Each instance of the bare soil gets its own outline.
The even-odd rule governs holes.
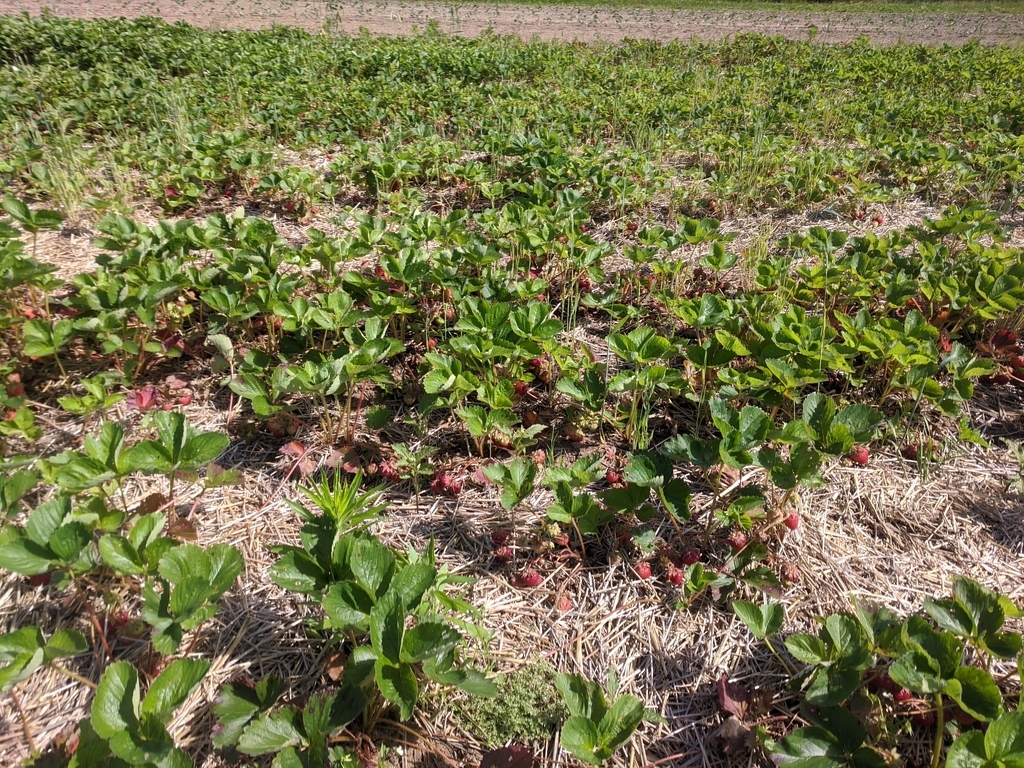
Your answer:
[[[315,32],[330,30],[353,35],[364,29],[373,34],[406,35],[434,23],[446,33],[473,36],[489,30],[499,34],[514,34],[526,39],[584,41],[635,39],[712,41],[744,33],[756,33],[836,44],[866,37],[876,44],[890,45],[902,42],[935,45],[961,45],[975,40],[986,45],[1019,45],[1024,43],[1024,14],[944,13],[855,13],[645,9],[424,2],[293,2],[286,0],[11,0],[0,0],[0,14],[25,13],[38,14],[46,7],[59,16],[86,18],[157,16],[169,22],[183,21],[201,27],[258,29],[284,24]]]

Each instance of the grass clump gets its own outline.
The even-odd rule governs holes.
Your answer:
[[[493,698],[469,697],[457,703],[453,715],[459,728],[473,735],[489,747],[504,744],[511,741],[522,743],[549,738],[554,730],[568,717],[568,712],[554,684],[555,670],[548,662],[538,662],[525,666],[498,678],[498,695]]]

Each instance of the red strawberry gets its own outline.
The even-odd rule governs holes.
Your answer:
[[[1007,349],[1015,346],[1017,339],[1016,333],[1010,330],[1002,329],[994,333],[990,340],[991,345],[997,349]]]
[[[684,581],[684,572],[679,568],[673,565],[665,571],[665,579],[671,584],[678,587]]]
[[[789,530],[794,531],[799,527],[800,520],[799,513],[793,512],[783,520],[784,524]]]
[[[514,552],[509,546],[499,546],[494,552],[494,557],[497,562],[502,563],[506,563],[511,562],[514,558]]]
[[[505,544],[509,537],[509,533],[506,529],[500,528],[492,530],[490,537],[494,545],[499,547]]]
[[[622,481],[622,477],[620,472],[616,470],[607,470],[605,478],[607,482],[613,485],[619,485]]]
[[[884,222],[884,218],[880,215],[875,215],[877,216],[873,217],[873,222],[878,225],[882,225]]]
[[[955,705],[951,711],[952,718],[962,725],[970,725],[976,722],[976,718],[966,712],[959,707]]]
[[[873,690],[893,692],[898,688],[887,673],[880,673],[869,680],[869,685]]]
[[[178,398],[178,403],[183,406],[187,406],[191,404],[192,399],[191,395],[183,395]]]
[[[779,571],[780,578],[787,583],[793,584],[800,581],[801,574],[799,569],[796,564],[789,560],[784,560],[780,562]]]
[[[681,563],[685,566],[689,566],[695,564],[700,560],[701,554],[699,550],[691,548],[684,551],[681,557]]]
[[[541,585],[543,581],[542,576],[535,570],[531,568],[527,568],[514,576],[512,582],[514,586],[528,588],[535,588]]]
[[[1009,375],[1003,372],[999,372],[985,378],[987,381],[993,384],[1002,386],[1007,384],[1011,381]]]
[[[911,716],[911,720],[914,725],[921,727],[929,727],[935,724],[935,714],[929,710],[924,712],[919,712],[915,713]]]
[[[905,688],[901,687],[892,694],[896,702],[907,702],[913,698],[912,692]]]
[[[1018,371],[1024,370],[1024,355],[1013,355],[1009,358],[1009,362],[1012,367]]]
[[[901,448],[901,452],[904,458],[911,461],[915,461],[918,459],[919,451],[919,445],[915,443],[905,445]]]
[[[294,437],[298,431],[300,424],[299,420],[290,414],[278,413],[268,419],[266,425],[269,432],[276,438]]]
[[[21,397],[25,392],[25,386],[20,382],[9,382],[6,387],[6,393],[9,398]]]
[[[565,613],[573,609],[573,604],[570,598],[564,595],[559,597],[556,606],[558,611]]]
[[[641,562],[636,564],[635,569],[637,575],[640,579],[645,580],[650,579],[652,575],[652,570],[649,562]]]
[[[870,455],[867,446],[859,445],[853,448],[848,455],[848,458],[854,463],[861,466],[864,466],[868,464]]]
[[[428,338],[426,344],[427,350],[434,350],[437,346],[438,343],[436,338]]]
[[[749,540],[745,532],[738,528],[734,528],[729,531],[726,541],[731,548],[735,550],[743,549],[747,544]]]
[[[458,496],[462,490],[462,483],[461,479],[454,477],[442,470],[437,470],[431,479],[430,484],[431,489],[436,493],[451,496]]]
[[[29,584],[34,587],[44,586],[50,583],[51,579],[51,571],[46,573],[34,575],[29,578]]]

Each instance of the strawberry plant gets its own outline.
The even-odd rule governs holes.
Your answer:
[[[555,684],[571,715],[562,727],[561,740],[564,747],[577,758],[590,765],[604,765],[618,749],[626,743],[639,725],[645,721],[656,722],[662,720],[657,713],[644,707],[642,702],[634,696],[625,694],[616,697],[617,679],[614,673],[610,671],[608,684],[609,694],[613,699],[609,701],[600,685],[577,675],[561,674],[556,677]]]
[[[331,738],[359,716],[366,704],[366,697],[358,687],[346,686],[340,690],[312,695],[302,708],[290,705],[274,706],[282,692],[279,678],[267,677],[250,687],[232,682],[223,687],[215,711],[220,729],[213,742],[220,748],[232,748],[243,754],[255,756],[273,754],[279,764],[310,764],[348,767],[356,765],[354,753],[341,747],[331,745]]]
[[[177,659],[169,664],[151,683],[143,698],[140,694],[139,674],[134,666],[124,661],[116,662],[107,667],[97,687],[90,718],[80,724],[81,741],[75,755],[80,760],[106,761],[112,756],[129,765],[146,765],[165,762],[170,765],[190,765],[188,754],[174,744],[166,728],[175,710],[179,708],[205,676],[211,666],[207,660]]]
[[[855,604],[855,611],[822,617],[818,634],[793,634],[784,641],[793,659],[808,665],[792,676],[790,687],[801,692],[805,706],[801,709],[810,725],[795,730],[780,740],[762,738],[767,750],[780,765],[800,765],[813,756],[830,766],[886,765],[884,710],[896,716],[907,716],[907,706],[916,695],[927,709],[913,716],[918,727],[934,727],[933,765],[940,765],[945,746],[945,721],[955,716],[963,723],[1001,723],[995,732],[1008,734],[1009,743],[988,742],[979,731],[968,731],[953,742],[946,756],[946,765],[987,765],[991,754],[1014,755],[1013,739],[1018,739],[1016,713],[1007,714],[1003,696],[990,671],[992,659],[1019,659],[1022,647],[1021,634],[1003,630],[1005,618],[1024,613],[1008,599],[964,577],[955,581],[952,599],[925,600],[925,611],[932,621],[917,615],[902,619],[887,610]],[[779,632],[784,618],[779,606],[758,607],[738,600],[733,607],[755,636],[765,641],[774,653],[769,637]],[[871,697],[867,722],[851,713],[855,697],[865,686],[890,693],[891,699]],[[965,641],[973,646],[980,657],[965,655]],[[776,654],[785,668],[792,673],[791,663]],[[947,696],[955,706],[951,711],[946,703]]]

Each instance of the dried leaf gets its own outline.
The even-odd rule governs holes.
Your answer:
[[[172,389],[186,389],[190,384],[188,380],[174,374],[170,374],[165,379],[165,384]]]
[[[137,510],[139,515],[144,515],[153,513],[164,507],[167,503],[166,497],[161,493],[153,493],[142,500]]]
[[[282,455],[294,457],[294,462],[292,466],[289,470],[289,474],[293,474],[297,472],[300,477],[304,477],[313,472],[316,468],[316,463],[309,454],[305,446],[300,441],[290,441],[280,448],[279,451]]]
[[[741,722],[737,717],[730,716],[716,732],[710,737],[710,742],[718,751],[727,756],[748,754],[752,750],[755,740],[754,730]]]
[[[751,689],[738,683],[730,682],[727,674],[723,674],[718,683],[719,705],[722,710],[735,716],[745,723],[749,723],[767,714],[770,709],[774,694],[769,690],[757,688]]]
[[[167,532],[170,537],[185,541],[195,542],[198,538],[197,532],[193,523],[188,519],[179,515],[172,513],[169,517],[167,525]]]
[[[307,451],[306,447],[299,441],[290,441],[281,447],[279,451],[281,454],[298,458],[302,458],[306,455]]]
[[[340,681],[343,675],[347,658],[345,654],[339,650],[335,650],[327,657],[326,666],[326,671],[328,676],[332,681],[336,682]]]

